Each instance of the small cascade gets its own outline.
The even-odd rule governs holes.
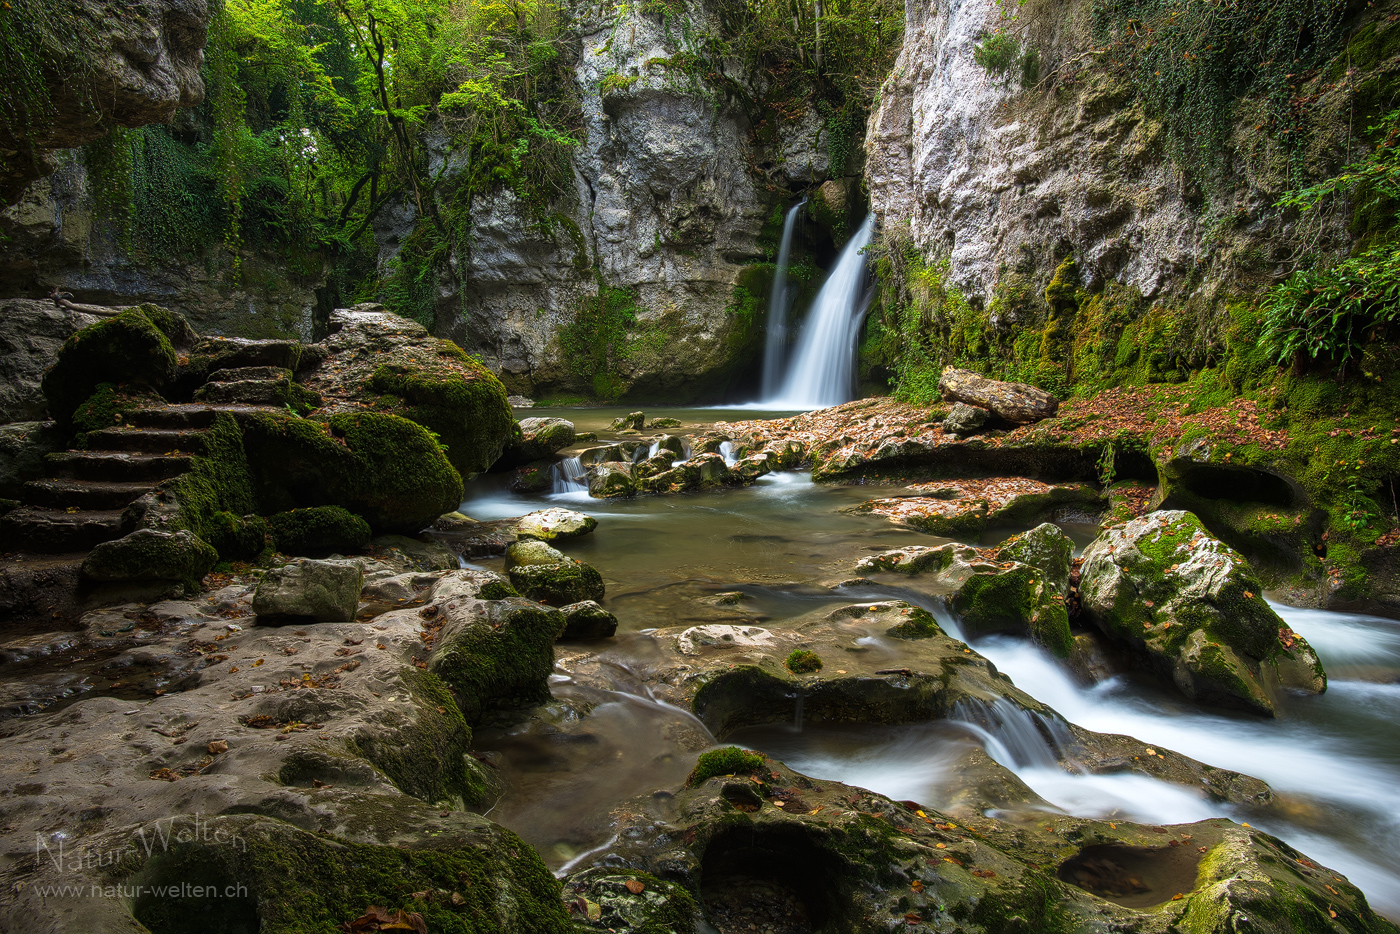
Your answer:
[[[551,492],[555,494],[586,493],[588,489],[587,480],[587,471],[578,456],[567,458],[555,464],[551,469],[552,488]]]
[[[966,729],[982,741],[989,754],[1004,765],[1016,769],[1029,767],[1054,768],[1064,764],[1064,748],[1071,738],[1066,726],[1058,719],[1033,713],[1004,698],[987,701],[969,698],[957,702],[949,721]]]
[[[809,312],[781,390],[775,398],[765,398],[764,402],[776,408],[811,409],[835,405],[851,400],[854,388],[854,359],[859,329],[869,305],[866,296],[866,267],[862,252],[872,239],[875,218],[871,213],[846,245]]]
[[[719,445],[718,452],[724,460],[727,466],[732,467],[739,459],[735,451],[735,447],[732,442],[726,441]]]
[[[762,397],[766,399],[775,396],[782,386],[785,373],[788,335],[787,318],[790,303],[788,292],[787,279],[791,242],[797,216],[800,210],[806,202],[805,198],[787,212],[771,292],[767,319],[762,379]]]

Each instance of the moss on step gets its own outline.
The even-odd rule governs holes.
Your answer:
[[[293,510],[269,516],[266,520],[277,550],[285,554],[303,556],[320,556],[333,553],[355,553],[363,550],[369,545],[372,535],[371,527],[364,519],[339,506],[320,506]]]
[[[44,374],[40,385],[48,403],[50,416],[61,424],[70,425],[77,409],[104,383],[159,392],[175,379],[177,367],[177,356],[170,340],[143,310],[144,306],[126,311],[83,328],[70,336],[61,347],[54,363]]]

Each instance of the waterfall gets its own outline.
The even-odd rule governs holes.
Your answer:
[[[788,300],[787,274],[792,236],[797,216],[807,199],[803,199],[787,213],[777,259],[777,264],[771,291],[767,322],[762,377],[762,397],[766,399],[775,396],[782,385],[786,353]]]
[[[579,457],[569,457],[555,464],[551,469],[552,488],[551,492],[555,494],[587,492],[587,471],[584,467]]]
[[[949,720],[976,735],[994,759],[1013,769],[1028,767],[1056,767],[1064,760],[1063,749],[1072,739],[1066,727],[1057,719],[1030,712],[1003,697],[989,701],[967,698],[956,703]]]
[[[855,344],[867,304],[861,302],[865,284],[865,260],[861,253],[872,238],[874,217],[871,213],[845,247],[809,312],[778,398],[764,398],[766,403],[778,408],[811,409],[840,404],[852,398]]]

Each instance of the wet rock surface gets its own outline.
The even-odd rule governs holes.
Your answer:
[[[1326,690],[1326,676],[1314,651],[1302,637],[1291,631],[1263,599],[1263,587],[1240,555],[1210,535],[1190,512],[1158,511],[1108,530],[1085,551],[1080,590],[1085,615],[1106,634],[1153,660],[1187,696],[1207,703],[1230,705],[1270,716],[1275,711],[1270,693],[1279,686],[1317,693]]]

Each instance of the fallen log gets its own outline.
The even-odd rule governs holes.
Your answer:
[[[1027,424],[1055,415],[1058,409],[1058,400],[1048,392],[1029,385],[987,379],[975,373],[949,366],[941,373],[939,389],[945,399],[987,409],[1003,420],[1016,424]]]

